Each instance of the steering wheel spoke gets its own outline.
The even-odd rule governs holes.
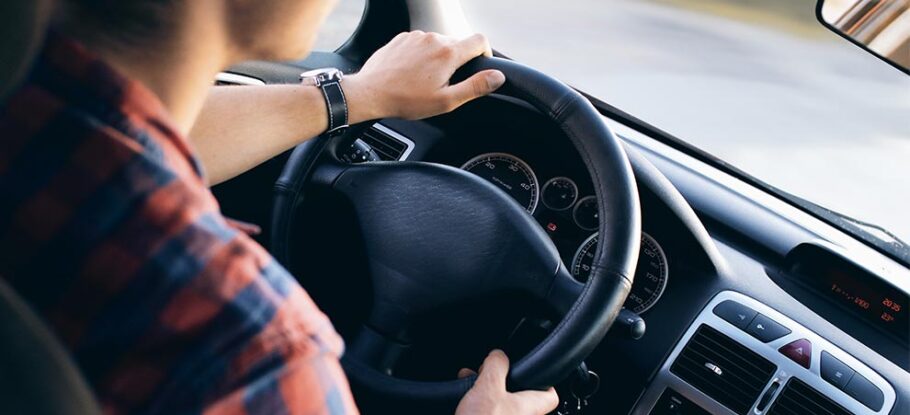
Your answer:
[[[331,187],[342,174],[349,170],[358,168],[358,165],[354,164],[346,164],[332,157],[326,157],[327,160],[314,166],[309,182],[322,187]]]
[[[543,301],[550,307],[552,312],[561,317],[565,316],[571,308],[578,300],[584,288],[584,284],[578,282],[564,266],[560,266],[548,290],[543,297]]]
[[[375,330],[367,325],[363,325],[354,340],[347,348],[345,357],[354,359],[382,373],[391,375],[392,370],[399,359],[408,346],[399,342],[394,339]]]

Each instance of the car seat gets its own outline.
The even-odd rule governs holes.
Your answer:
[[[0,414],[9,415],[31,414],[40,415],[92,415],[100,413],[91,391],[69,354],[44,323],[0,276]],[[15,88],[26,74],[41,43],[52,6],[52,0],[2,0],[0,4],[0,100],[4,100]]]

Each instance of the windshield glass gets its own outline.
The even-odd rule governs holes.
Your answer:
[[[467,18],[476,30],[487,34],[495,49],[559,78],[787,192],[853,218],[879,225],[907,242],[910,237],[910,78],[819,25],[814,15],[815,0],[498,0],[461,0]]]

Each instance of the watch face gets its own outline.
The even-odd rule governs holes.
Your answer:
[[[310,85],[321,85],[322,83],[341,80],[343,76],[343,72],[336,68],[330,68],[321,68],[308,71],[301,73],[300,77],[303,84]]]

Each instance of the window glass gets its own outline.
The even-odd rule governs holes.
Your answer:
[[[557,77],[720,158],[778,188],[848,216],[881,226],[907,242],[910,237],[910,77],[827,30],[815,20],[815,0],[495,0],[460,0],[470,24],[489,37],[495,49]]]
[[[318,51],[333,51],[342,45],[347,41],[357,28],[365,7],[365,0],[340,0],[326,20],[320,30],[314,49]]]

